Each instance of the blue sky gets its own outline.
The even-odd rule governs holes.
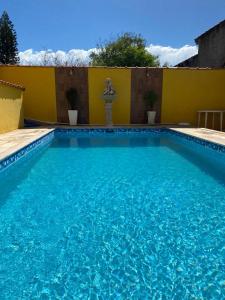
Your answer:
[[[119,33],[126,32],[126,31],[140,33],[146,38],[148,44],[174,47],[179,48],[186,44],[190,45],[194,45],[194,38],[225,18],[225,0],[142,0],[35,0],[0,0],[0,11],[7,10],[17,32],[19,48],[20,51],[31,49],[38,51],[46,49],[69,51],[71,49],[82,49],[87,50],[95,47],[97,42],[107,40]]]

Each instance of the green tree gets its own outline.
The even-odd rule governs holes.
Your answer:
[[[19,61],[18,53],[17,44],[16,32],[15,32],[13,24],[10,20],[8,15],[6,11],[4,11],[0,19],[0,63],[3,64],[17,64]]]
[[[137,67],[135,66],[142,67],[154,67],[159,66],[159,62],[157,57],[153,55],[146,50],[146,42],[144,38],[140,35],[130,33],[126,33],[121,35],[115,40],[107,42],[103,45],[97,45],[97,51],[91,53],[90,56],[91,61],[91,65],[96,66],[106,66]]]

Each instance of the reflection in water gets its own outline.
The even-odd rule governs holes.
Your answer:
[[[156,137],[126,137],[115,136],[111,137],[82,137],[60,138],[55,138],[51,146],[52,147],[60,148],[75,147],[87,148],[92,147],[159,147],[164,145],[164,141],[162,138]]]

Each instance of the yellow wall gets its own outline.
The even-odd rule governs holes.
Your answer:
[[[34,67],[0,66],[0,79],[19,84],[25,87],[24,98],[24,117],[43,121],[55,122],[57,120],[56,113],[56,103],[55,80],[55,72],[54,68],[45,67]]]
[[[161,113],[161,123],[171,123],[188,122],[196,126],[197,114],[197,110],[208,109],[225,109],[225,70],[189,69],[163,69],[163,87]],[[34,67],[0,66],[0,79],[25,86],[24,98],[24,116],[27,118],[51,122],[57,122],[56,101],[55,74],[55,69],[50,67]],[[114,124],[130,124],[131,94],[131,69],[127,68],[106,68],[102,67],[98,68],[88,68],[89,111],[89,116],[90,124],[105,124],[104,106],[104,102],[101,98],[105,85],[105,79],[108,77],[112,78],[113,86],[117,93],[117,98],[113,104],[113,120]]]
[[[188,122],[196,126],[197,118],[197,111],[201,110],[220,109],[225,110],[225,70],[220,70],[176,69],[163,69],[163,90],[161,114],[161,123],[169,123]]]
[[[23,126],[23,112],[22,107],[23,95],[23,91],[19,89],[5,85],[4,85],[0,83],[0,133],[6,132],[9,131],[14,130]]]
[[[131,69],[119,68],[101,68],[89,68],[88,72],[89,104],[89,116],[90,124],[105,124],[104,106],[104,102],[101,98],[105,87],[105,79],[109,76],[112,80],[113,88],[116,90],[117,96],[116,100],[113,103],[113,124],[129,124],[130,122],[131,81]]]

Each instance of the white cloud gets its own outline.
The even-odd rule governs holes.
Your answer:
[[[89,56],[92,51],[96,51],[96,49],[82,50],[84,49],[72,49],[66,52],[61,50],[55,51],[50,50],[36,51],[32,49],[27,50],[19,53],[20,61],[21,65],[78,65],[86,65],[90,62]],[[196,54],[197,52],[197,47],[195,46],[185,45],[180,48],[175,48],[168,46],[163,46],[150,44],[146,49],[154,55],[158,55],[161,65],[167,63],[172,66]]]
[[[147,47],[147,50],[154,55],[157,55],[159,58],[161,66],[165,63],[167,63],[172,66],[173,66],[182,61],[196,54],[197,54],[198,50],[197,51],[197,46],[184,45],[183,47],[179,48],[173,48],[169,46],[165,46],[155,45],[151,44],[151,45]]]
[[[49,50],[35,51],[33,49],[29,49],[27,50],[19,53],[20,63],[22,65],[79,65],[87,65],[89,62],[89,56],[91,52],[95,50],[95,49],[86,50],[78,49],[72,49],[66,52],[61,50],[53,51],[50,48]]]

